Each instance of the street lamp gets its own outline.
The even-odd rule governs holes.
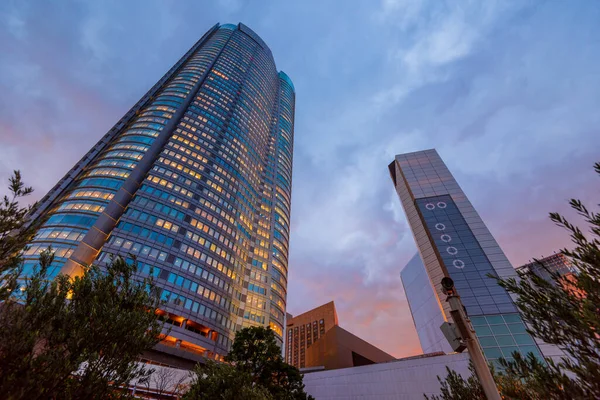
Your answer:
[[[470,321],[465,312],[464,307],[456,290],[452,279],[448,277],[444,277],[441,282],[442,287],[444,292],[447,296],[446,300],[450,306],[450,315],[455,323],[444,322],[440,328],[455,352],[461,352],[467,349],[471,359],[477,376],[482,385],[485,394],[488,400],[502,400],[498,391],[489,368]]]

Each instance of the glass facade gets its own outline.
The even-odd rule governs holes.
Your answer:
[[[531,272],[556,286],[556,282],[552,279],[552,274],[557,274],[566,279],[570,279],[570,276],[578,273],[578,271],[564,254],[560,253],[557,253],[550,256],[542,258],[530,263],[521,266],[517,268],[517,271],[526,272]]]
[[[418,253],[416,253],[403,269],[401,272],[401,278],[403,286],[409,305],[414,324],[418,335],[421,347],[424,354],[432,353],[441,351],[448,353],[452,352],[452,348],[440,329],[445,320],[442,308],[433,290],[422,261]]]
[[[39,252],[51,245],[56,251],[56,261],[50,274],[73,273],[93,262],[106,263],[113,254],[135,255],[142,274],[153,272],[162,291],[164,319],[170,323],[171,332],[163,343],[215,358],[227,353],[236,330],[249,325],[270,325],[281,340],[286,304],[295,92],[290,77],[277,70],[271,52],[263,41],[245,25],[216,24],[200,40],[55,187],[42,201],[34,216],[46,219],[26,254],[26,272],[36,264]]]
[[[390,165],[390,172],[406,213],[428,276],[447,321],[452,321],[440,283],[444,275],[452,278],[487,359],[492,361],[500,357],[510,358],[512,352],[517,351],[523,354],[530,352],[541,358],[541,352],[533,339],[527,332],[524,324],[510,296],[491,276],[511,277],[516,275],[501,249],[434,149],[396,156],[395,162]],[[411,296],[411,292],[407,290],[407,296]]]
[[[425,227],[430,235],[444,265],[460,294],[461,300],[469,315],[495,314],[504,312],[513,313],[518,312],[507,292],[497,284],[495,280],[487,275],[496,275],[494,269],[474,235],[450,196],[445,195],[418,199],[416,201],[417,208],[423,219]]]
[[[467,314],[472,320],[474,328],[487,358],[492,359],[503,357],[508,359],[513,351],[519,351],[523,354],[532,352],[541,358],[541,354],[530,335],[525,330],[525,326],[508,292],[497,284],[495,280],[488,275],[497,276],[493,267],[450,195],[419,198],[415,202],[429,236],[431,237],[449,277],[453,280]]]

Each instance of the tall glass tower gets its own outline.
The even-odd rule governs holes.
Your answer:
[[[416,324],[423,347],[431,343],[437,343],[438,334],[430,335],[430,341],[422,341],[431,331],[428,321],[436,319],[439,312],[445,321],[452,321],[448,304],[440,282],[443,277],[450,277],[454,282],[487,359],[493,361],[501,357],[510,359],[514,350],[524,355],[530,352],[542,359],[541,348],[545,356],[554,357],[558,349],[542,342],[536,343],[526,328],[509,293],[487,275],[493,275],[505,278],[517,276],[515,270],[438,154],[434,149],[398,155],[388,168],[405,212],[423,262],[408,266],[409,270],[403,277],[407,295],[414,295],[410,300],[412,312],[417,305],[429,315],[414,320],[425,322]],[[419,275],[423,267],[436,296],[425,296],[412,288],[413,276]],[[444,350],[445,344],[441,348],[431,347],[437,350]]]
[[[277,70],[270,50],[261,38],[242,23],[213,26],[58,183],[41,201],[32,217],[46,219],[26,254],[26,272],[36,264],[40,252],[51,245],[57,252],[52,274],[78,275],[87,264],[108,262],[112,254],[133,255],[138,259],[141,274],[153,273],[166,303],[162,312],[172,331],[157,348],[163,353],[201,359],[205,357],[219,358],[228,351],[236,330],[249,325],[268,325],[282,338],[286,301],[290,216],[295,90],[290,78]]]

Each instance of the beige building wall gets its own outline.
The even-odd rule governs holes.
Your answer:
[[[305,368],[323,367],[327,369],[337,369],[383,362],[394,360],[395,358],[340,327],[334,303],[333,301],[294,317],[290,316],[287,321],[286,332],[286,346],[285,359],[288,364],[293,365],[300,369]]]
[[[395,360],[395,358],[369,343],[338,326],[335,326],[307,350],[306,365],[310,367],[322,366],[327,370],[339,369],[385,362]]]
[[[291,316],[287,319],[286,328],[286,342],[285,359],[288,364],[296,366],[298,368],[304,368],[310,365],[306,365],[306,351],[310,347],[330,329],[338,325],[338,319],[336,309],[333,301],[332,301],[295,317]]]

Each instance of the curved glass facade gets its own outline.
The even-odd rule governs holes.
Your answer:
[[[26,269],[36,264],[39,252],[51,245],[56,251],[56,261],[51,274],[68,273],[94,261],[106,263],[112,254],[135,255],[142,274],[154,273],[165,303],[161,311],[171,330],[162,345],[217,359],[227,352],[236,330],[248,325],[270,325],[281,339],[286,305],[294,111],[294,87],[286,74],[277,71],[271,52],[262,40],[246,26],[226,24],[214,26],[120,122],[43,200],[37,216],[48,217],[26,253]]]

